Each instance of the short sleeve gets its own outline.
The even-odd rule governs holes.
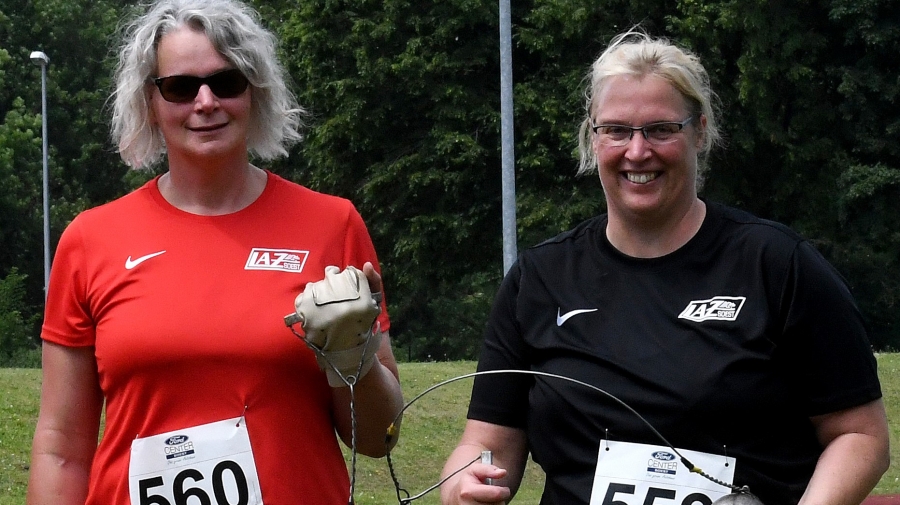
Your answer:
[[[781,364],[795,380],[795,386],[808,403],[804,408],[809,415],[819,415],[861,405],[882,397],[877,371],[877,364],[867,336],[862,316],[844,279],[808,242],[800,242],[797,247],[792,259],[783,302],[786,306],[783,342],[786,358]]]
[[[348,215],[347,234],[345,242],[345,264],[361,268],[367,261],[372,263],[376,270],[381,274],[381,270],[375,249],[367,228],[361,216],[354,206],[350,203],[350,210]],[[388,331],[390,327],[390,319],[388,314],[386,297],[383,292],[383,298],[381,304],[381,312],[377,319],[382,331]]]
[[[529,370],[527,346],[517,318],[521,267],[520,263],[516,262],[506,275],[495,298],[484,337],[477,368],[478,372],[487,372],[503,370]],[[529,392],[534,382],[533,375],[514,373],[481,374],[475,378],[467,418],[515,428],[524,428],[527,417]]]
[[[94,345],[96,336],[95,323],[91,315],[86,295],[88,274],[86,264],[86,252],[80,226],[81,222],[77,216],[63,233],[56,250],[49,280],[45,313],[41,336],[43,340],[67,346],[80,347]]]

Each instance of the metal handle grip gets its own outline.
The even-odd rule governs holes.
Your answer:
[[[481,452],[481,463],[486,464],[492,464],[492,452],[488,450]],[[488,485],[493,485],[493,479],[489,478],[484,479],[484,483]]]

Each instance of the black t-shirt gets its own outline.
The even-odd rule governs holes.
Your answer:
[[[642,416],[674,447],[737,457],[734,485],[746,485],[768,505],[797,503],[822,452],[809,417],[860,405],[881,397],[876,367],[859,312],[843,279],[810,244],[786,227],[718,204],[707,203],[707,215],[699,231],[686,245],[664,257],[643,260],[626,256],[610,245],[605,234],[607,219],[603,214],[522,253],[505,278],[493,305],[477,370],[520,369],[561,375],[596,386],[620,399]],[[665,445],[636,415],[599,392],[564,380],[523,374],[493,374],[476,377],[468,418],[525,429],[531,454],[547,475],[542,505],[588,503],[601,439]]]

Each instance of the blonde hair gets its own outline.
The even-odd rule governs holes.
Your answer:
[[[115,90],[112,96],[113,105],[111,135],[124,162],[134,168],[146,168],[159,161],[166,152],[165,142],[160,131],[150,124],[149,86],[157,70],[157,51],[159,42],[164,35],[182,27],[187,27],[204,33],[219,53],[247,77],[252,88],[248,148],[251,154],[265,160],[288,155],[287,149],[303,137],[298,131],[304,113],[286,83],[286,72],[276,58],[276,37],[260,25],[256,12],[236,0],[159,0],[148,6],[148,11],[125,27],[115,77]]]
[[[697,187],[701,187],[706,170],[706,163],[710,150],[722,141],[716,111],[716,97],[711,89],[707,72],[695,55],[674,45],[664,38],[653,38],[638,29],[632,29],[615,37],[607,48],[594,63],[586,79],[590,81],[585,93],[585,107],[586,115],[579,129],[578,142],[580,157],[578,176],[590,173],[598,168],[597,160],[591,144],[591,124],[594,101],[610,77],[625,75],[634,76],[655,75],[667,80],[684,98],[697,125],[701,114],[706,117],[706,126],[703,134],[698,163]]]

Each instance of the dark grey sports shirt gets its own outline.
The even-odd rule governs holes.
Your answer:
[[[606,215],[598,216],[561,235],[524,251],[505,277],[494,303],[479,361],[478,370],[521,369],[564,375],[599,387],[632,407],[675,447],[737,457],[735,484],[748,486],[767,505],[796,503],[805,489],[821,450],[808,417],[864,404],[881,397],[875,362],[860,314],[842,277],[811,245],[785,226],[707,201],[707,216],[698,234],[679,250],[658,259],[637,259],[620,254],[605,238]],[[526,430],[530,452],[548,475],[542,505],[588,503],[600,439],[664,445],[638,417],[599,392],[563,380],[525,375],[503,374],[476,377],[468,418]]]

